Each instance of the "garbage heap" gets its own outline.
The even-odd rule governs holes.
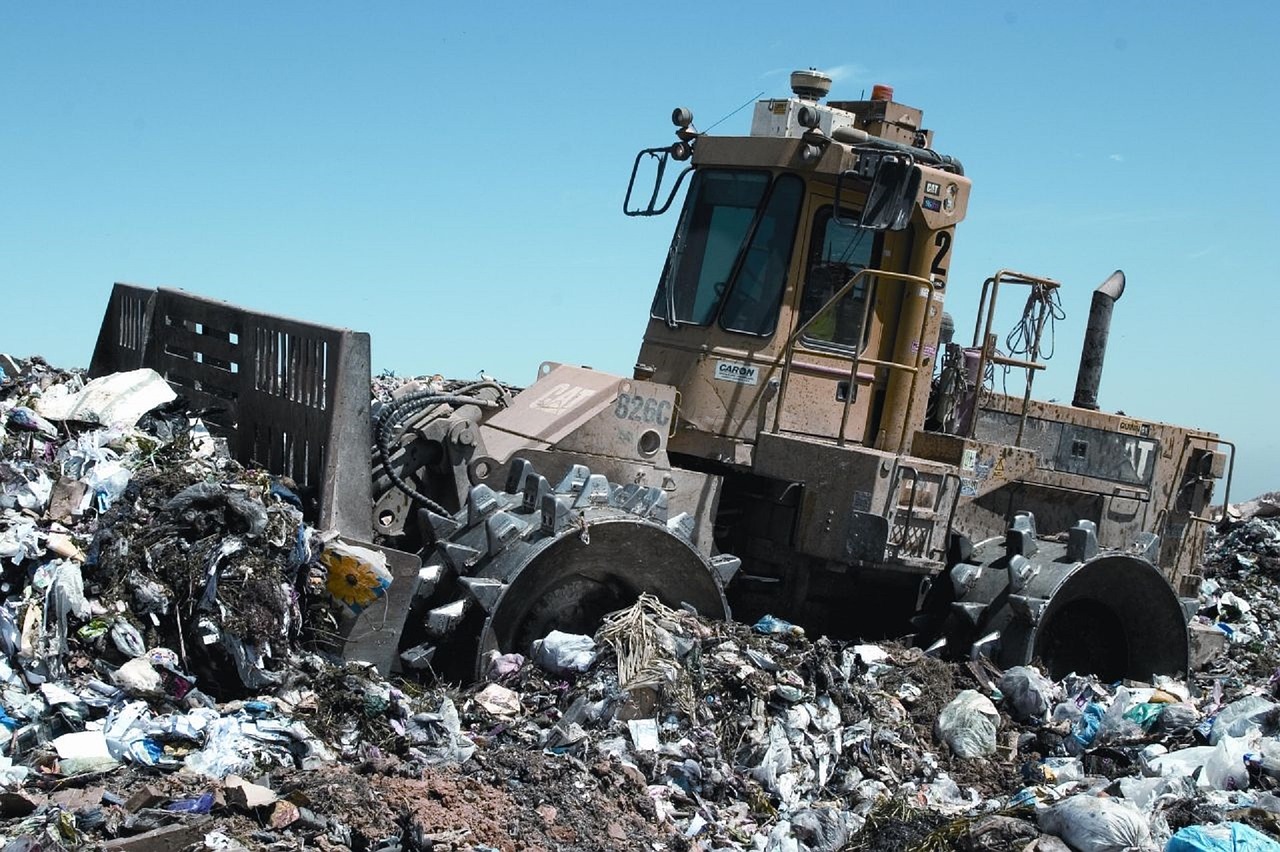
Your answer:
[[[156,375],[141,371],[94,380],[31,361],[0,362],[0,850],[66,849],[595,850],[1077,849],[1279,849],[1280,705],[1274,699],[1280,512],[1249,506],[1212,541],[1200,618],[1231,638],[1226,654],[1190,680],[1107,684],[1074,675],[1052,683],[1032,666],[1000,671],[984,661],[947,664],[903,645],[831,643],[773,617],[752,625],[712,622],[646,598],[608,618],[594,637],[552,633],[521,654],[492,655],[486,680],[463,689],[383,678],[370,666],[342,660],[336,634],[345,615],[373,604],[387,589],[378,566],[332,534],[306,525],[293,484],[236,464]]]

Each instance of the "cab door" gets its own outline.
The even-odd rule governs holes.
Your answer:
[[[860,367],[856,373],[850,368],[860,351],[874,358],[882,347],[884,317],[895,309],[891,301],[895,288],[879,286],[874,274],[863,271],[884,268],[906,252],[908,232],[887,232],[863,228],[840,221],[833,214],[832,198],[817,196],[810,205],[809,228],[789,317],[785,317],[790,335],[804,327],[794,342],[794,352],[778,419],[781,430],[827,438],[838,437],[847,395],[853,395],[843,436],[848,442],[869,443],[875,438],[866,434],[885,381],[871,366]],[[836,302],[830,300],[851,280],[854,285]]]

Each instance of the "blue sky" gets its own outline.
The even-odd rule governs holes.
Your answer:
[[[0,352],[39,353],[63,365],[86,365],[112,281],[174,286],[268,311],[372,332],[375,368],[466,376],[482,370],[517,383],[529,381],[542,359],[573,362],[629,374],[675,216],[633,221],[619,211],[634,151],[671,141],[670,109],[685,104],[704,128],[758,95],[786,96],[788,70],[816,65],[836,77],[832,97],[856,98],[878,81],[895,86],[897,100],[922,108],[939,150],[960,157],[975,185],[968,217],[956,234],[948,300],[962,336],[971,330],[980,282],[1001,266],[1046,275],[1064,283],[1057,353],[1036,395],[1070,399],[1091,290],[1115,268],[1125,269],[1129,288],[1117,309],[1100,397],[1103,408],[1217,431],[1240,445],[1233,500],[1280,488],[1279,408],[1272,329],[1279,314],[1276,204],[1268,148],[1280,134],[1274,51],[1280,40],[1280,8],[1270,3],[828,4],[358,4],[273,2],[268,4],[8,3],[0,6]],[[746,133],[749,108],[719,124],[717,133]]]

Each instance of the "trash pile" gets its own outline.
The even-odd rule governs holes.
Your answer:
[[[1280,709],[1275,638],[1280,611],[1280,503],[1267,496],[1246,507],[1210,542],[1199,618],[1231,638],[1226,653],[1188,681],[1106,683],[1074,674],[1054,683],[1032,666],[1000,671],[984,661],[947,663],[900,644],[833,643],[771,616],[751,625],[714,622],[647,597],[608,618],[593,637],[553,632],[520,654],[490,655],[486,679],[464,689],[383,677],[370,665],[342,660],[337,639],[344,619],[385,596],[390,579],[375,553],[305,523],[295,484],[237,464],[159,377],[145,369],[87,382],[82,374],[0,357],[0,850],[73,849],[573,850],[620,849],[787,852],[851,850],[1280,850]]]
[[[1216,625],[1231,641],[1231,654],[1210,670],[1217,676],[1244,680],[1273,677],[1280,666],[1280,648],[1276,645],[1280,632],[1280,593],[1276,584],[1280,577],[1280,492],[1273,492],[1233,507],[1226,528],[1212,537],[1206,551],[1200,620]]]

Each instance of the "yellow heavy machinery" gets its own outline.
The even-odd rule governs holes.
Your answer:
[[[1124,290],[1124,275],[1113,273],[1095,293],[1072,405],[1032,399],[1046,327],[1058,313],[1058,281],[1003,269],[984,281],[972,340],[958,344],[944,306],[956,227],[965,216],[971,186],[958,160],[935,152],[920,113],[877,86],[869,101],[824,102],[831,80],[813,70],[793,73],[791,97],[758,101],[748,137],[704,135],[684,108],[675,111],[676,141],[638,154],[623,205],[628,215],[660,215],[687,189],[631,377],[547,362],[521,393],[493,381],[413,383],[368,410],[368,336],[253,313],[174,291],[117,286],[95,356],[94,373],[146,364],[160,370],[197,402],[220,407],[234,451],[310,488],[320,522],[423,558],[397,580],[401,609],[391,619],[401,665],[467,675],[488,650],[522,650],[552,628],[583,631],[645,591],[711,615],[753,620],[767,612],[834,637],[909,635],[939,654],[988,655],[1004,666],[1040,659],[1055,676],[1074,670],[1141,678],[1188,668],[1187,599],[1194,595],[1214,482],[1227,472],[1226,443],[1211,433],[1098,410],[1097,395],[1112,305]],[[993,330],[997,303],[1025,299],[1023,316],[1004,353]],[[1022,394],[996,393],[993,374],[1012,371],[1025,379]]]

